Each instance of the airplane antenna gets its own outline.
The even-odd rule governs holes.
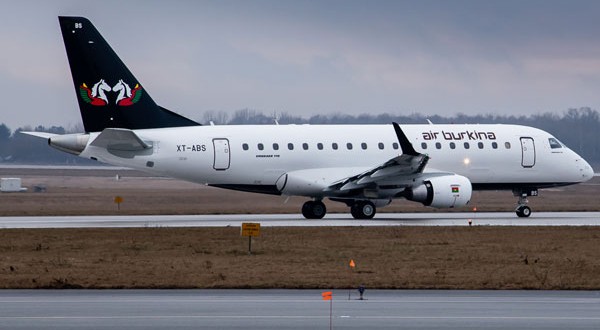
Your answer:
[[[215,126],[215,124],[212,120],[208,123],[210,123],[210,126]]]
[[[431,125],[433,125],[433,123],[428,119],[425,120]]]

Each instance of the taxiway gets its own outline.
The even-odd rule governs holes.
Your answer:
[[[159,329],[329,329],[329,302],[321,300],[321,290],[86,290],[2,290],[0,294],[0,323],[3,329],[123,329],[128,328]],[[367,300],[357,300],[358,294],[352,291],[352,299],[348,301],[348,290],[333,291],[333,328],[348,329],[593,329],[600,327],[600,293],[585,291],[439,291],[367,290],[365,296]]]

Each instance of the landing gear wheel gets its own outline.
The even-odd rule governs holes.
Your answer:
[[[358,201],[352,205],[351,208],[351,212],[352,216],[356,219],[371,219],[375,216],[376,212],[376,208],[374,204],[372,202],[368,201]]]
[[[518,206],[516,210],[516,213],[518,217],[529,217],[531,214],[531,210],[528,206],[522,205],[520,206]]]
[[[302,212],[303,216],[307,219],[322,219],[325,215],[327,211],[324,203],[320,201],[309,201],[305,203],[304,203],[302,207]]]
[[[524,192],[522,190],[521,192],[517,194],[513,191],[513,194],[520,197],[517,203],[516,213],[518,217],[525,218],[530,216],[532,211],[531,212],[531,208],[527,206],[528,202],[527,196],[537,196],[537,190],[534,190],[530,192],[529,193],[529,190]]]

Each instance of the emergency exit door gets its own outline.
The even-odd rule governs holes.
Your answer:
[[[532,168],[535,164],[536,159],[535,150],[535,146],[533,138],[527,137],[523,137],[519,140],[521,140],[522,155],[522,166],[528,168]]]
[[[228,139],[222,138],[213,139],[214,155],[214,161],[213,168],[216,170],[227,170],[230,165],[230,150],[229,143]]]

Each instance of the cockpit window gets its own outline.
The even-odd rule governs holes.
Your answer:
[[[551,149],[556,149],[564,147],[562,145],[557,139],[553,138],[548,138]]]

